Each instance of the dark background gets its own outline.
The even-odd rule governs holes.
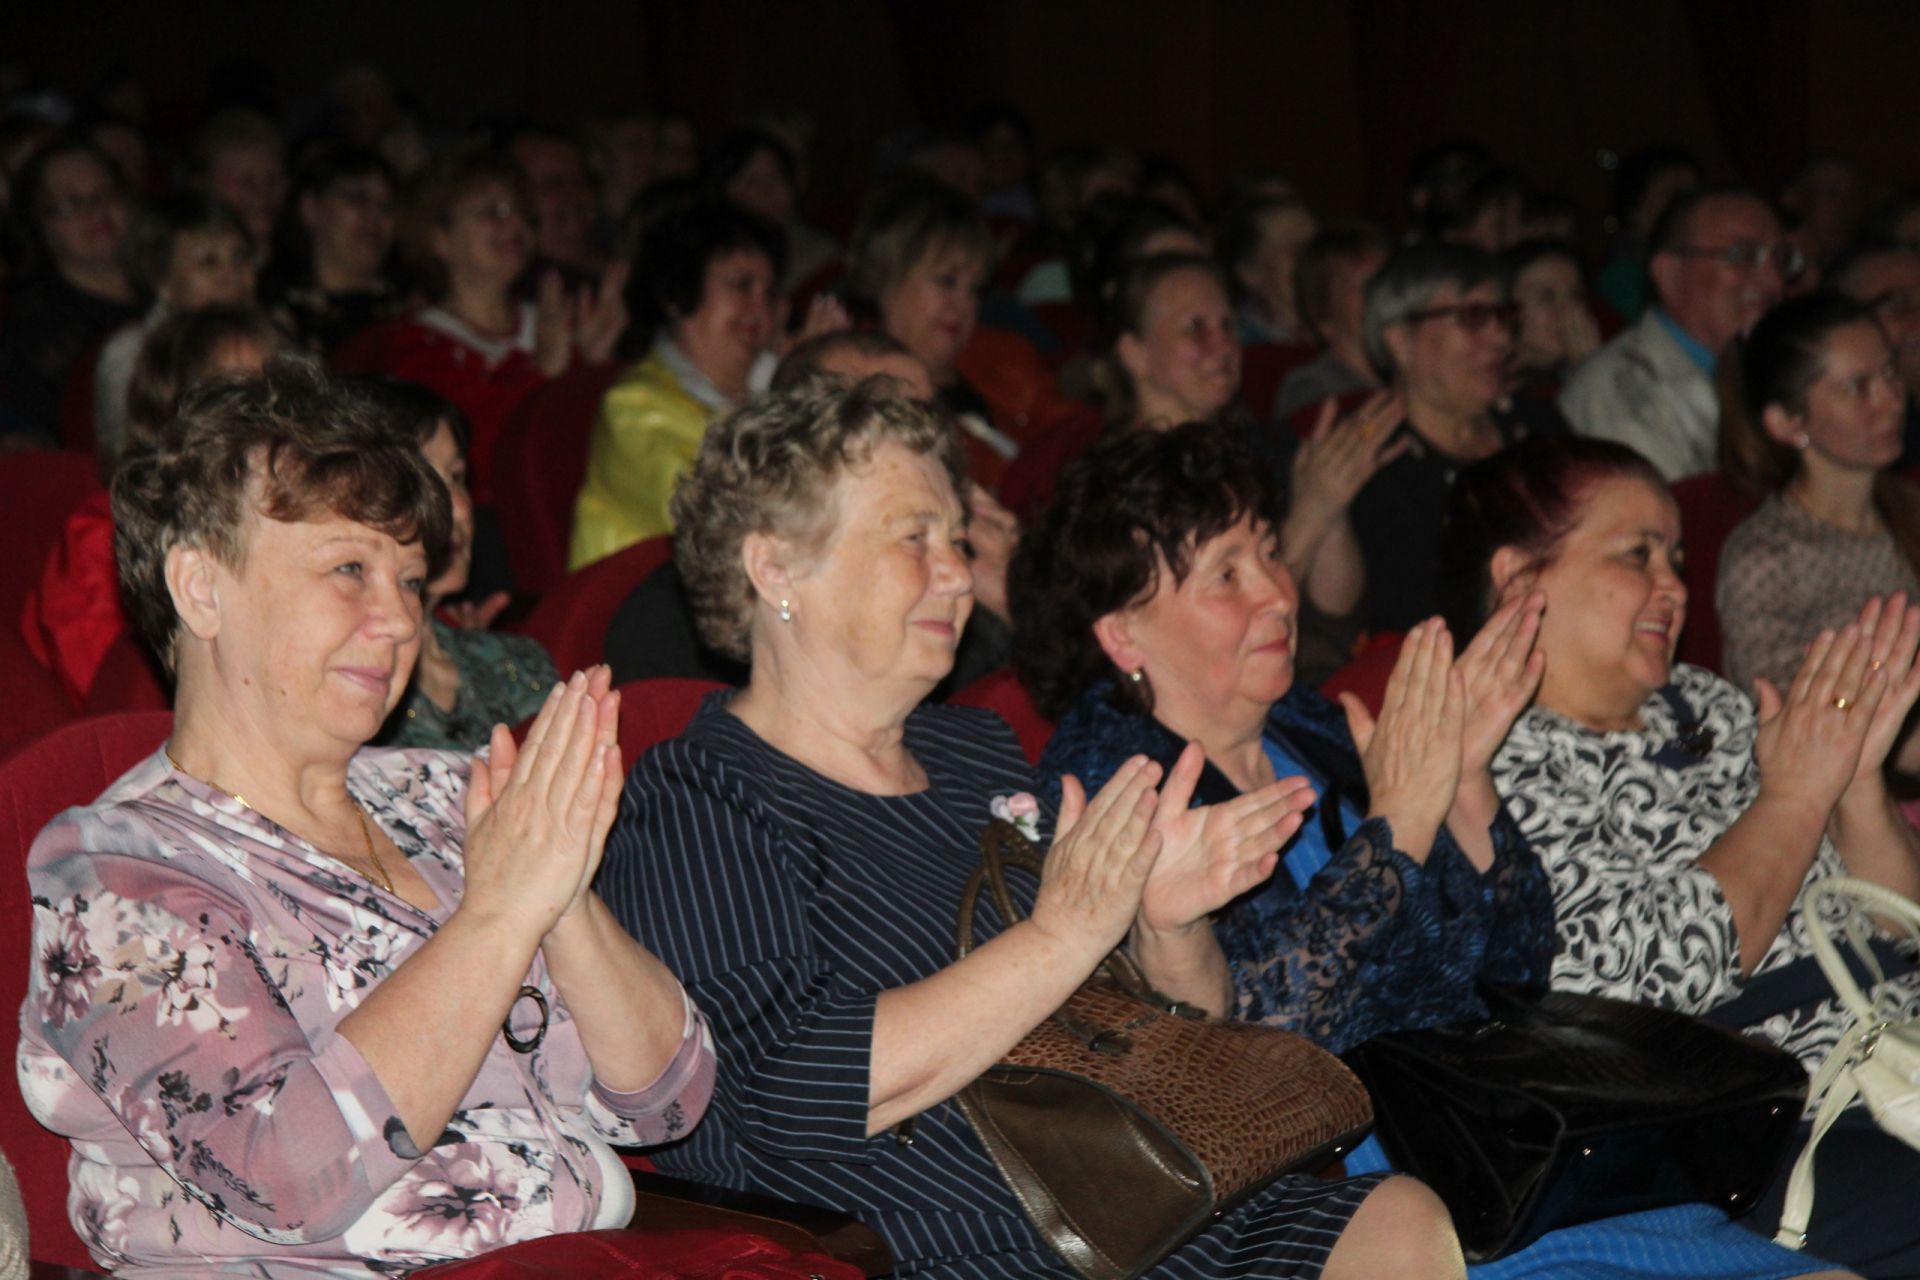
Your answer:
[[[1320,210],[1390,213],[1411,154],[1452,134],[1477,137],[1539,184],[1574,196],[1596,237],[1609,180],[1596,155],[1665,139],[1694,147],[1716,178],[1740,178],[1772,191],[1808,154],[1833,153],[1858,165],[1869,200],[1920,174],[1920,5],[1897,0],[1308,0],[631,0],[346,0],[330,3],[88,3],[0,5],[0,55],[59,87],[82,93],[112,70],[132,72],[147,89],[161,138],[188,130],[215,92],[266,91],[292,114],[317,97],[331,70],[356,59],[380,64],[444,126],[486,113],[530,113],[564,125],[615,101],[652,101],[684,107],[711,133],[742,112],[790,106],[817,119],[814,202],[831,207],[865,183],[875,140],[900,125],[952,126],[976,102],[1004,97],[1030,112],[1046,145],[1098,138],[1183,160],[1208,189],[1242,165],[1278,165]]]

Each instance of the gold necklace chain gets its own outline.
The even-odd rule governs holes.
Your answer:
[[[368,821],[360,805],[349,796],[359,823],[365,851],[375,870],[377,877],[357,868],[353,868],[366,879],[391,894],[396,892],[394,883],[374,848]],[[207,785],[227,795],[244,808],[257,812],[242,796],[208,781]],[[170,748],[163,745],[163,754],[175,770],[190,777],[194,776],[184,769],[172,754]],[[345,865],[343,860],[335,856],[334,861],[341,861]]]

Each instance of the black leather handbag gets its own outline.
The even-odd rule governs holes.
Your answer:
[[[1786,1156],[1804,1105],[1808,1077],[1796,1059],[1777,1048],[1684,1014],[1601,997],[1562,993],[1535,995],[1488,987],[1483,992],[1492,1017],[1477,1024],[1377,1036],[1346,1055],[1373,1095],[1378,1137],[1398,1167],[1428,1183],[1447,1205],[1469,1261],[1488,1261],[1519,1249],[1551,1229],[1690,1201],[1715,1204],[1736,1217],[1752,1206]]]

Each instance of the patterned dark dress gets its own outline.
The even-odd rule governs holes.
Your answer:
[[[474,751],[485,745],[496,722],[514,726],[537,712],[559,676],[551,659],[537,641],[529,637],[449,626],[436,620],[431,623],[437,640],[458,667],[460,683],[454,707],[444,711],[420,690],[417,681],[410,685],[405,698],[394,710],[379,740],[382,745]]]
[[[1306,819],[1324,832],[1333,857],[1302,893],[1284,869],[1219,912],[1214,928],[1232,969],[1238,1016],[1298,1031],[1339,1053],[1383,1032],[1427,1027],[1485,1015],[1475,987],[1481,980],[1544,988],[1554,949],[1552,901],[1547,876],[1517,827],[1502,810],[1491,829],[1495,861],[1485,874],[1475,869],[1443,826],[1427,861],[1420,865],[1395,848],[1385,820],[1367,820],[1346,831],[1339,815],[1343,800],[1362,814],[1368,804],[1365,780],[1341,711],[1312,689],[1297,684],[1270,710],[1266,733],[1319,774],[1321,798]],[[1065,715],[1037,766],[1056,804],[1062,774],[1073,773],[1092,795],[1133,754],[1143,754],[1170,767],[1186,743],[1151,717],[1120,709],[1105,684],[1089,692]],[[1239,792],[1211,763],[1196,788],[1195,804],[1229,801]]]
[[[996,1278],[1071,1275],[1033,1231],[955,1103],[943,1102],[918,1115],[912,1145],[866,1134],[871,1040],[878,993],[926,977],[953,962],[955,915],[993,799],[1039,789],[1009,729],[988,711],[924,705],[906,721],[906,744],[930,778],[927,790],[906,796],[874,796],[842,787],[778,752],[724,709],[731,693],[712,694],[685,735],[646,754],[629,779],[598,887],[617,917],[678,974],[715,1027],[720,1077],[707,1117],[686,1142],[655,1156],[663,1171],[833,1207],[859,1215],[885,1237],[903,1277]],[[1332,1182],[1297,1176],[1282,1180],[1154,1270],[1155,1277],[1316,1277],[1335,1241],[1378,1177]],[[1033,887],[1014,877],[1022,908],[1030,906]]]

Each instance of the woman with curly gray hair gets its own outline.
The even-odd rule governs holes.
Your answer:
[[[716,1025],[720,1077],[707,1124],[658,1160],[669,1172],[857,1211],[884,1235],[902,1274],[978,1278],[1070,1275],[1023,1214],[953,1096],[1065,1000],[1114,946],[1128,940],[1157,988],[1220,1016],[1228,1007],[1228,970],[1204,916],[1268,875],[1312,795],[1300,778],[1281,779],[1220,806],[1187,807],[1204,758],[1196,747],[1166,770],[1135,756],[1091,800],[1069,777],[1057,813],[1033,795],[1042,789],[1007,727],[987,711],[922,703],[947,670],[972,603],[957,437],[939,412],[864,384],[849,390],[774,396],[715,424],[675,499],[676,552],[706,639],[752,664],[747,688],[713,694],[683,735],[645,755],[630,775],[600,886],[611,910],[678,972]],[[1156,1277],[1460,1275],[1459,1249],[1439,1203],[1416,1182],[1372,1177],[1330,1182],[1286,1176],[1194,1238],[1151,1272]],[[963,888],[979,861],[979,834],[997,809],[1053,836],[1038,888],[1015,887],[1024,918],[953,961],[953,928]],[[912,1119],[911,1146],[887,1132]]]

